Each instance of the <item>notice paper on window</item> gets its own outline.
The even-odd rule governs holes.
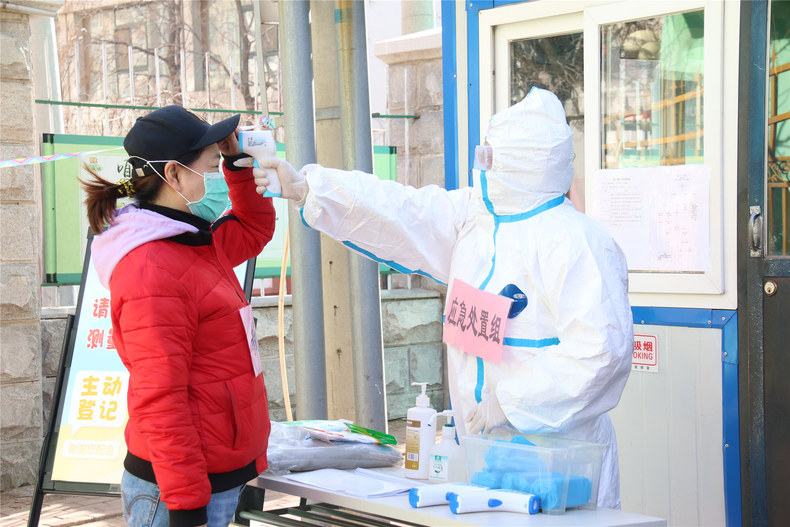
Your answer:
[[[589,212],[613,237],[626,255],[629,271],[640,272],[702,273],[708,271],[710,266],[709,169],[704,165],[679,165],[658,167],[599,170],[595,172],[592,187],[592,205]]]

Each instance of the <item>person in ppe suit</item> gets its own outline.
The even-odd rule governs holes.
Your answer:
[[[561,102],[549,91],[533,88],[521,102],[491,117],[486,138],[491,169],[482,171],[475,186],[449,191],[432,185],[417,189],[356,171],[351,172],[308,165],[298,172],[285,161],[268,159],[260,166],[276,170],[282,186],[282,196],[296,200],[305,223],[369,257],[405,273],[419,273],[451,286],[455,278],[485,291],[514,298],[504,330],[502,361],[497,366],[448,344],[448,371],[451,404],[456,411],[459,437],[505,427],[527,433],[552,433],[568,438],[607,444],[598,493],[598,507],[620,507],[618,456],[614,429],[607,412],[617,405],[630,371],[633,342],[632,316],[627,293],[627,268],[625,258],[615,241],[592,219],[577,211],[566,196],[573,180],[571,134]],[[261,194],[269,182],[266,176],[256,179]]]

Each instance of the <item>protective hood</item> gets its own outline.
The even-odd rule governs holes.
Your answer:
[[[481,189],[484,197],[497,214],[514,214],[528,211],[568,191],[573,181],[573,161],[574,157],[571,134],[562,104],[554,94],[545,90],[533,87],[521,102],[493,116],[489,122],[486,140],[492,148],[492,169],[481,173]]]
[[[109,228],[101,234],[94,237],[91,247],[91,258],[96,269],[101,284],[108,289],[112,272],[119,261],[131,251],[147,242],[167,238],[188,232],[198,232],[198,228],[192,225],[169,218],[156,212],[140,208],[135,204],[130,204],[118,211]]]

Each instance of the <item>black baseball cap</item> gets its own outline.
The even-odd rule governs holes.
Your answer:
[[[199,152],[205,147],[220,141],[235,131],[240,120],[240,113],[212,125],[193,112],[179,105],[170,105],[156,110],[138,119],[125,137],[123,145],[128,154],[150,161],[167,160],[179,160],[190,154]]]

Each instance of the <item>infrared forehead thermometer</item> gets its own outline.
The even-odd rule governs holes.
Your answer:
[[[508,489],[486,489],[480,490],[468,489],[448,492],[449,509],[455,514],[486,511],[501,511],[537,514],[540,508],[540,500],[538,496],[520,491]]]
[[[254,166],[260,168],[260,161],[266,158],[276,157],[276,143],[272,131],[268,130],[239,131],[238,139],[241,152],[249,154],[255,159]],[[263,195],[265,197],[277,197],[281,196],[281,186],[275,169],[265,169],[269,183]]]

